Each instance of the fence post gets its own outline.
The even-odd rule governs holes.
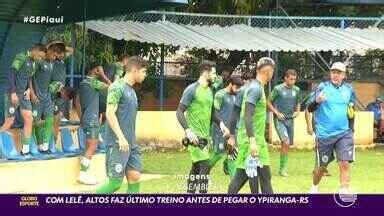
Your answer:
[[[70,58],[70,87],[73,87],[74,85],[74,72],[75,60],[74,53],[73,53]],[[71,27],[71,45],[74,50],[76,50],[76,26],[74,23]]]
[[[165,50],[164,44],[161,44],[161,54],[160,71],[159,88],[160,92],[159,92],[160,110],[161,111],[165,110],[164,109],[164,81],[165,77],[164,70],[165,65],[164,62],[164,48]]]
[[[86,20],[87,14],[86,16],[87,11],[86,9],[87,5],[87,1],[85,0],[84,0],[83,11],[83,23],[82,34],[83,48],[82,53],[83,51],[82,62],[82,78],[84,78],[85,74],[85,68],[86,56],[85,58],[86,52],[85,38],[86,24]]]
[[[340,27],[341,29],[345,29],[345,19],[342,19],[340,23]]]

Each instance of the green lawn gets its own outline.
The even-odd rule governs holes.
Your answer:
[[[143,153],[144,173],[163,174],[168,176],[159,179],[149,180],[142,183],[141,189],[143,193],[183,193],[186,182],[183,175],[187,174],[191,166],[189,156],[187,152],[174,152],[170,153]],[[289,157],[289,177],[284,178],[277,175],[279,159],[279,153],[275,150],[271,150],[272,174],[272,182],[275,193],[307,193],[311,185],[311,173],[314,166],[314,155],[312,151],[291,151]],[[356,162],[352,164],[351,185],[351,189],[357,193],[384,193],[384,148],[377,148],[373,150],[358,150],[356,156]],[[229,177],[224,175],[222,168],[222,162],[221,160],[211,172],[211,183],[209,192],[214,193],[226,193],[227,187],[229,183]],[[329,166],[330,177],[324,177],[319,188],[321,192],[332,193],[338,190],[338,170],[335,162]],[[245,193],[249,192],[248,183],[241,191]],[[125,192],[127,188],[123,188],[119,191]]]

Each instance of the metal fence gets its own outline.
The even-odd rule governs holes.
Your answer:
[[[188,25],[213,25],[228,26],[238,24],[248,25],[253,27],[272,28],[317,27],[324,26],[338,28],[368,28],[373,27],[384,28],[384,17],[299,17],[277,16],[248,16],[226,15],[200,14],[165,12],[150,11],[142,13],[133,13],[117,17],[107,18],[104,20],[131,20],[137,22],[149,22],[166,21]],[[277,74],[274,80],[274,84],[280,81],[281,77],[285,70],[292,68],[297,70],[302,80],[318,80],[323,78],[327,72],[327,66],[318,56],[313,53],[280,53],[277,52],[269,54],[278,61]],[[351,59],[350,75],[350,79],[359,80],[382,80],[384,77],[384,60],[378,55],[369,55],[365,56],[356,56]],[[154,71],[147,79],[148,87],[154,88],[152,91],[157,99],[161,98],[166,99],[173,91],[170,82],[164,80],[170,78],[174,75],[169,73],[166,66],[175,65],[190,65],[195,63],[179,61],[173,62],[165,62],[165,68],[164,73],[166,77],[161,76],[161,63],[156,61],[151,63]],[[323,52],[321,54],[325,59],[327,64],[337,60],[344,60],[348,58],[341,53]],[[184,79],[186,84],[198,78],[197,74],[190,70],[187,75],[178,77]],[[79,74],[74,77],[74,85],[82,78]],[[54,31],[60,32],[65,29],[62,27],[55,27]],[[266,55],[266,52],[261,53],[253,53],[257,56]],[[162,101],[158,106],[168,106]],[[80,58],[76,63],[81,63]],[[219,64],[225,64],[225,62],[219,62]],[[92,34],[85,34],[89,37]],[[73,78],[69,75],[69,79]]]
[[[323,26],[327,27],[344,28],[350,27],[359,28],[364,28],[375,27],[384,28],[384,17],[312,17],[290,16],[250,16],[228,15],[202,14],[183,13],[165,12],[150,11],[150,12],[128,14],[111,18],[106,18],[106,20],[130,20],[140,22],[146,22],[167,21],[187,25],[210,25],[229,26],[239,24],[249,25],[253,27],[276,28],[299,27],[318,27]]]

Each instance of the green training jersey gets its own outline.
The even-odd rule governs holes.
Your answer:
[[[270,96],[270,100],[273,104],[273,105],[278,111],[282,113],[288,118],[292,118],[292,116],[296,109],[296,107],[300,102],[300,91],[299,87],[295,86],[289,87],[283,83],[274,87],[272,91]]]
[[[15,81],[16,93],[20,95],[23,95],[26,89],[27,90],[29,87],[29,82],[32,77],[32,75],[36,72],[37,68],[36,63],[33,61],[29,59],[27,59],[18,71],[16,71]]]
[[[43,61],[39,64],[39,68],[32,78],[32,82],[34,90],[37,96],[40,100],[46,100],[46,99],[51,97],[50,91],[49,90],[49,86],[52,80],[53,68],[53,62],[47,61]]]
[[[15,77],[15,81],[16,93],[21,94],[25,93],[24,92],[29,86],[28,82],[38,69],[38,64],[30,58],[30,52],[26,51],[28,52],[22,52],[17,54],[13,60],[12,64],[11,65],[12,70],[11,73],[16,73]]]
[[[117,105],[116,115],[120,128],[129,144],[131,150],[139,145],[136,142],[136,134],[135,130],[136,126],[136,119],[138,107],[138,101],[136,93],[132,86],[126,83],[122,78],[116,81],[109,87],[107,99],[107,105]],[[109,145],[113,145],[117,144],[118,140],[114,132],[107,122],[105,130],[105,142]]]
[[[20,71],[20,70],[24,64],[29,58],[30,60],[30,53],[28,50],[27,52],[23,52],[16,54],[16,55],[13,60],[11,65],[12,69],[14,69],[16,71]],[[31,75],[33,75],[32,73]]]
[[[213,101],[213,94],[211,88],[207,86],[206,87],[202,86],[199,82],[195,82],[191,84],[184,90],[180,103],[187,107],[185,114],[188,125],[191,130],[198,136],[210,140],[210,134],[211,120]],[[189,145],[188,149],[190,153],[192,161],[195,162],[209,159],[209,151],[207,147],[202,150],[200,148]]]
[[[245,104],[248,103],[255,105],[255,111],[252,118],[253,122],[253,126],[254,134],[256,141],[258,151],[258,155],[264,166],[265,165],[270,165],[269,156],[268,146],[265,138],[265,134],[266,118],[267,112],[266,97],[264,91],[264,87],[258,80],[253,80],[245,90],[241,110],[239,127],[237,136],[239,148],[238,159],[237,157],[236,164],[237,168],[245,169],[245,162],[250,153],[250,145],[249,138],[246,133],[245,118]]]
[[[219,75],[217,76],[216,76],[214,80],[212,82],[211,87],[213,94],[213,95],[217,94],[215,93],[224,87],[224,85],[223,78]]]
[[[237,97],[233,94],[231,94],[224,88],[223,88],[216,93],[214,97],[214,107],[218,112],[221,118],[226,126],[229,127],[230,118],[235,105],[235,97]],[[214,145],[218,145],[221,143],[225,143],[225,141],[222,132],[218,124],[213,122],[212,125],[212,140]]]
[[[49,86],[49,89],[54,98],[55,97],[61,87],[65,86],[66,82],[66,65],[64,61],[65,60],[56,60],[55,62],[54,60],[53,67],[52,80]]]

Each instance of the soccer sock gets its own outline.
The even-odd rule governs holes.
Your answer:
[[[37,143],[38,144],[42,144],[43,142],[43,138],[44,130],[41,126],[37,125],[35,125],[34,128],[33,128]]]
[[[123,181],[123,178],[109,178],[107,182],[103,185],[99,187],[96,191],[97,194],[109,194],[113,193],[118,190],[121,186]]]
[[[49,116],[45,118],[44,127],[44,132],[43,141],[44,145],[49,145],[50,140],[53,134],[53,130],[54,118],[53,116]]]
[[[130,194],[132,194],[139,193],[140,187],[140,182],[137,182],[133,183],[128,183],[127,193]]]
[[[232,178],[235,174],[236,172],[236,165],[235,160],[231,160],[227,159],[227,164],[229,176]]]
[[[210,168],[214,167],[217,162],[222,158],[222,154],[220,153],[213,153],[210,158],[209,161],[209,166]]]
[[[286,169],[287,167],[288,159],[288,155],[286,154],[280,154],[280,171],[282,171]]]
[[[91,159],[89,159],[85,157],[81,157],[80,162],[80,171],[82,172],[84,172],[88,171],[89,168],[91,163]]]
[[[30,145],[32,141],[32,137],[23,137],[22,140],[22,153],[29,153],[30,149]]]

